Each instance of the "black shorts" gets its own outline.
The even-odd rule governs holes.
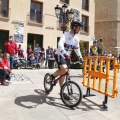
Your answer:
[[[69,61],[65,60],[65,58],[63,56],[55,54],[55,59],[58,65],[58,69],[59,68],[61,68],[59,66],[65,64],[68,66],[69,65]]]

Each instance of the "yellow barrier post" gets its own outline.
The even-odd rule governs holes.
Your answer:
[[[94,61],[94,69],[93,69],[96,73],[98,65],[97,60],[98,60],[95,56]],[[93,77],[93,89],[96,89],[96,77]]]
[[[99,72],[102,73],[103,69],[103,57],[101,57],[100,60],[100,68]],[[102,88],[102,78],[99,78],[99,83],[98,90],[99,92]]]
[[[117,87],[116,89],[117,79],[117,69],[119,69],[119,64],[117,64],[117,59],[115,59],[114,62],[114,73],[113,86],[113,92],[112,90],[113,97],[117,97],[118,91]]]

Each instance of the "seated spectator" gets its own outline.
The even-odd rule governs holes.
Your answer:
[[[21,51],[23,54],[24,50],[21,48],[21,44],[19,44],[18,51],[18,55]]]
[[[17,56],[14,57],[13,68],[17,69],[22,68],[22,64]]]
[[[31,45],[30,45],[27,50],[27,59],[30,60],[29,57],[30,55],[33,51],[31,47]]]
[[[22,51],[19,51],[18,56],[18,60],[19,58],[20,64],[21,62],[23,67],[24,65],[25,67],[26,61],[24,57],[24,55]]]
[[[10,80],[10,76],[8,75],[10,75],[11,71],[8,65],[9,54],[8,53],[4,53],[3,56],[3,58],[0,58],[0,76],[1,78],[0,79],[1,85],[7,86],[10,84],[4,80],[7,80],[5,79]]]
[[[40,65],[37,59],[34,54],[35,53],[31,53],[30,61],[32,69],[36,69],[34,68],[40,69]]]

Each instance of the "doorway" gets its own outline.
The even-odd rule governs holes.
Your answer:
[[[5,30],[0,30],[0,49],[4,51],[4,42],[9,39],[9,31]]]
[[[33,51],[36,45],[36,44],[40,44],[39,45],[42,49],[43,45],[43,35],[33,34],[28,33],[27,40],[27,49],[31,44],[31,49],[32,47]]]

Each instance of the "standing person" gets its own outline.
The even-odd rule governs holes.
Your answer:
[[[12,35],[10,37],[9,35],[9,40],[5,41],[5,45],[4,43],[5,47],[5,51],[10,54],[10,69],[11,71],[13,67],[14,57],[16,54],[17,56],[18,51],[16,42],[14,42],[14,39]]]
[[[82,57],[80,50],[79,42],[80,42],[78,37],[75,35],[78,34],[82,26],[82,23],[78,21],[74,21],[72,22],[71,23],[71,28],[70,32],[65,32],[60,39],[60,41],[58,43],[58,49],[57,49],[55,54],[55,58],[58,64],[59,69],[56,71],[51,75],[51,79],[55,85],[54,81],[55,77],[60,76],[64,74],[68,71],[67,64],[70,59],[71,49],[74,49],[76,53],[80,60],[81,61],[83,60]],[[61,88],[64,82],[64,78],[66,77],[62,77],[60,81],[59,79],[59,81],[60,86]]]
[[[54,58],[55,54],[54,50],[51,46],[50,51],[50,57],[53,58]]]
[[[39,47],[39,44],[36,44],[36,47],[34,49],[34,53],[35,53],[38,60],[39,63],[40,61],[40,57],[41,47]]]
[[[103,43],[101,41],[101,46],[98,46],[97,42],[99,41],[95,40],[94,39],[93,44],[90,48],[90,55],[93,56],[98,56],[99,52],[100,51],[102,51],[99,49],[102,49]],[[101,54],[101,53],[100,52],[100,54]]]
[[[48,59],[50,56],[50,47],[49,45],[47,50],[46,48],[46,58],[45,67],[47,67]]]
[[[10,79],[9,75],[11,71],[8,65],[9,54],[8,53],[4,53],[3,56],[3,58],[0,58],[0,69],[1,81],[0,79],[1,85],[7,86],[10,84],[4,80],[6,79]]]
[[[45,51],[43,47],[40,53],[40,60],[41,66],[43,66],[45,59]]]

